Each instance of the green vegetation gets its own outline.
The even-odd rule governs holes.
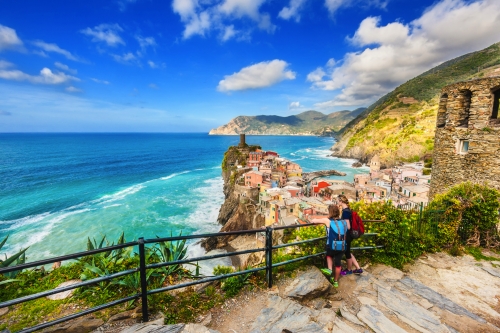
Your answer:
[[[416,77],[401,85],[370,106],[355,119],[347,124],[338,134],[340,138],[339,147],[345,142],[345,148],[342,153],[351,152],[350,156],[361,158],[372,156],[378,154],[383,164],[393,165],[400,161],[411,161],[415,155],[421,158],[432,152],[438,103],[440,90],[445,86],[452,83],[472,79],[493,71],[500,63],[500,44],[495,44],[485,49],[459,57],[444,63]],[[403,97],[415,99],[411,105],[403,102]],[[488,132],[490,129],[486,127],[484,131]]]

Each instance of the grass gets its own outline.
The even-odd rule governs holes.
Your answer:
[[[465,253],[469,254],[474,257],[477,261],[483,260],[488,261],[500,261],[500,259],[496,257],[486,256],[483,254],[481,248],[475,247],[465,247]]]

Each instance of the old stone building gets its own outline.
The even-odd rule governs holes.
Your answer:
[[[449,85],[442,89],[437,118],[434,148],[430,196],[443,192],[448,188],[456,184],[466,181],[470,181],[478,183],[487,183],[491,186],[500,189],[500,121],[499,117],[500,83],[499,76],[461,82]]]

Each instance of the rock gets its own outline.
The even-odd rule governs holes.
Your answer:
[[[361,332],[357,330],[348,325],[348,324],[341,320],[336,320],[334,325],[333,332],[352,333],[359,333]]]
[[[160,325],[149,323],[140,323],[127,328],[121,331],[120,333],[182,333],[185,326],[185,324],[164,325]]]
[[[11,333],[10,330],[6,329],[5,329],[1,331],[0,332],[1,333]]]
[[[390,320],[381,312],[375,308],[369,305],[363,305],[357,315],[359,319],[368,325],[371,329],[377,333],[406,333],[406,331],[394,323]]]
[[[336,313],[331,309],[329,309],[325,308],[321,310],[319,314],[316,318],[316,322],[325,326],[326,326],[331,322],[333,327],[333,321],[334,321],[336,317]]]
[[[405,322],[413,328],[423,333],[431,333],[435,332],[444,333],[448,333],[449,331],[440,321],[435,315],[418,305],[414,304],[411,300],[396,290],[391,290],[379,289],[378,302],[385,306],[397,314],[400,319]]]
[[[325,307],[326,303],[326,301],[325,300],[321,298],[316,298],[318,299],[313,299],[311,302],[312,307],[317,310],[320,310]]]
[[[377,304],[378,303],[374,300],[368,297],[362,296],[360,296],[357,298],[360,303],[364,305],[369,305],[376,306]]]
[[[358,161],[358,162],[353,163],[352,166],[353,168],[357,168],[362,167],[363,164]]]
[[[254,322],[251,327],[250,333],[280,333],[285,329],[286,329],[294,333],[325,333],[322,327],[317,323],[311,320],[318,313],[299,304],[289,299],[284,299],[278,296],[271,296],[268,301],[268,307],[262,310],[260,314]]]
[[[299,301],[303,301],[315,298],[319,296],[325,295],[331,289],[331,285],[319,269],[313,266],[305,272],[300,275],[286,288],[284,292],[285,296],[291,298],[295,299]]]
[[[206,317],[202,320],[200,324],[204,326],[208,326],[211,322],[212,320],[212,316],[211,312],[209,312]]]
[[[108,319],[108,322],[113,322],[127,319],[132,318],[135,312],[135,310],[131,310],[127,311],[116,314]]]
[[[4,308],[0,308],[0,316],[2,316],[8,313],[9,312],[9,308],[7,307],[2,307]]]
[[[364,326],[364,325],[355,315],[350,312],[344,304],[340,307],[340,311],[343,318],[352,323],[360,326]]]
[[[483,270],[496,277],[499,277],[500,279],[500,271],[494,268],[484,266],[480,268],[484,269]]]
[[[414,293],[426,299],[433,304],[438,307],[442,309],[447,310],[454,314],[467,316],[481,323],[486,323],[486,320],[478,316],[459,305],[455,303],[446,297],[433,290],[419,282],[410,278],[406,277],[401,279],[401,283],[406,286],[413,290]]]
[[[209,329],[202,325],[198,324],[187,324],[181,332],[182,333],[221,333],[218,331]]]
[[[74,293],[75,289],[71,289],[71,290],[64,291],[62,292],[47,296],[46,298],[50,300],[60,300],[65,299],[69,297]],[[58,285],[55,289],[56,289],[76,284],[82,282],[81,280],[69,280]]]
[[[87,333],[92,331],[104,324],[104,321],[100,319],[88,318],[80,318],[60,326],[52,327],[43,331],[46,333]]]

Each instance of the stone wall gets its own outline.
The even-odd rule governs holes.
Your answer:
[[[486,183],[500,190],[500,125],[497,119],[492,119],[494,99],[494,91],[500,88],[500,76],[461,82],[446,86],[442,90],[437,119],[433,158],[431,188],[429,194],[431,198],[436,194],[441,193],[456,184],[467,181],[479,183]],[[460,152],[461,140],[468,141],[468,152]]]

